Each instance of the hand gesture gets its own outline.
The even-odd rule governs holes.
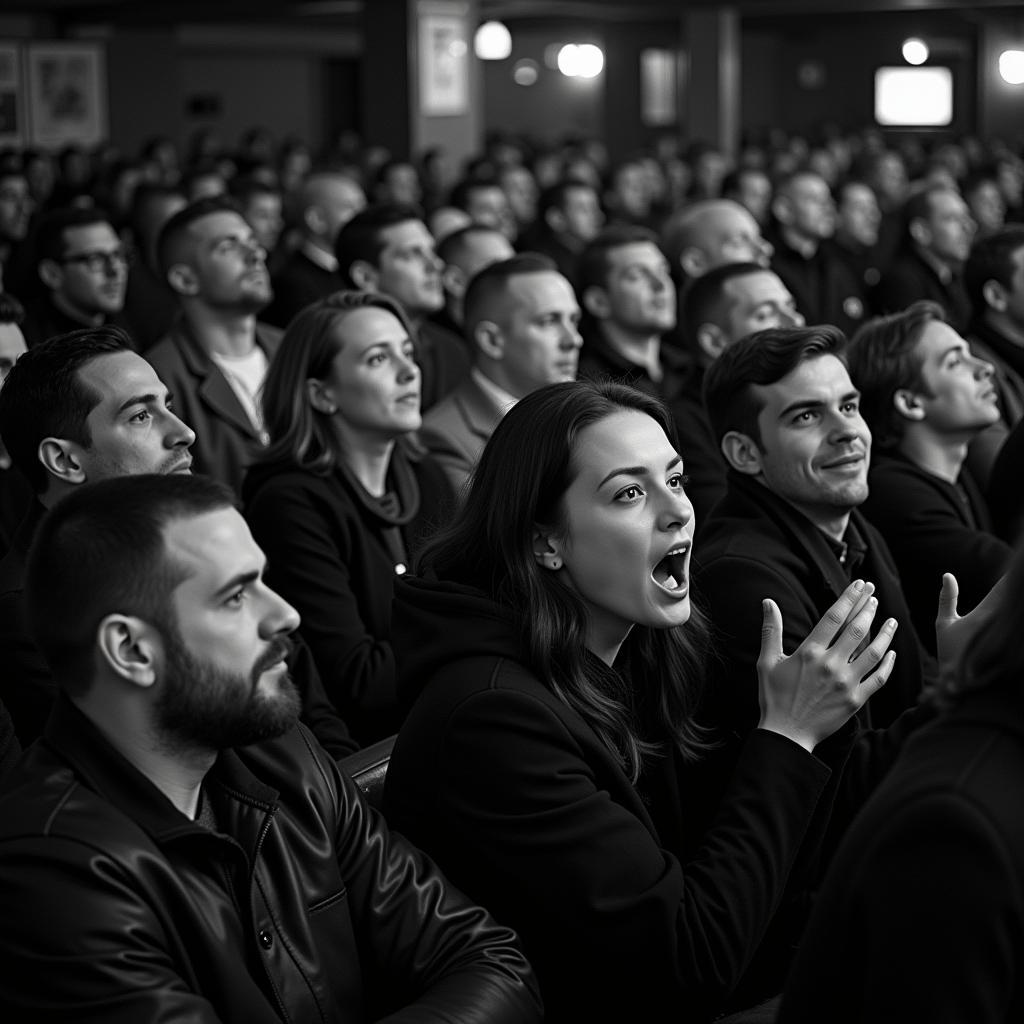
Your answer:
[[[990,618],[1002,599],[1006,586],[1006,575],[1000,578],[971,612],[962,616],[957,613],[958,585],[955,576],[945,572],[942,579],[936,622],[936,634],[937,652],[941,677],[945,677],[954,672],[970,642],[985,622]]]
[[[769,598],[763,602],[764,617],[758,669],[762,713],[760,727],[785,735],[809,750],[841,727],[887,680],[894,665],[895,653],[888,650],[897,626],[895,620],[887,619],[871,642],[854,657],[855,652],[868,635],[877,607],[872,584],[857,580],[848,587],[790,657],[782,654],[783,622],[777,605]]]

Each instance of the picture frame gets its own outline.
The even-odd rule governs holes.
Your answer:
[[[429,116],[449,116],[465,114],[469,108],[469,44],[466,25],[465,4],[427,4],[419,22],[418,46],[419,66],[419,103],[421,115]]]
[[[29,118],[32,145],[45,148],[74,144],[88,147],[98,145],[107,135],[107,100],[104,50],[100,44],[51,42],[29,45],[27,63]]]
[[[0,42],[0,148],[21,148],[27,140],[25,102],[22,57],[22,48],[15,43]]]

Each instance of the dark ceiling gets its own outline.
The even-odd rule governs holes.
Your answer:
[[[365,3],[392,2],[396,0],[4,0],[4,12],[51,16],[61,25],[82,23],[161,24],[192,22],[272,22],[284,20],[312,25],[357,23]],[[514,21],[525,19],[620,21],[678,17],[684,5],[677,0],[486,0],[479,0],[480,15]],[[690,6],[735,7],[743,13],[758,16],[790,14],[819,15],[837,12],[910,11],[1020,7],[1019,0],[829,0],[705,0],[692,0]]]

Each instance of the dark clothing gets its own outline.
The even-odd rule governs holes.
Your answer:
[[[29,348],[47,339],[73,331],[102,326],[112,326],[127,327],[121,316],[104,316],[99,323],[79,319],[69,315],[54,305],[48,292],[45,298],[38,304],[26,308],[26,317],[21,327],[26,343]]]
[[[1007,1024],[1024,1020],[1024,820],[1020,812],[1020,793],[1024,785],[1024,715],[1018,678],[1001,690],[977,693],[909,740],[899,760],[840,848],[819,898],[782,1002],[779,1024],[882,1024],[924,1021],[935,1024]]]
[[[851,241],[841,241],[837,238],[831,238],[823,243],[833,257],[844,263],[854,278],[859,284],[862,298],[868,305],[867,315],[872,315],[875,311],[871,306],[870,301],[873,291],[880,282],[884,265],[877,246],[866,247]]]
[[[267,583],[295,606],[302,618],[302,629],[330,697],[362,746],[396,732],[401,720],[395,690],[395,663],[390,637],[391,607],[395,576],[406,572],[428,533],[454,505],[454,495],[442,469],[428,455],[408,455],[396,445],[389,470],[390,503],[372,497],[341,467],[323,476],[292,466],[254,466],[244,487],[245,514],[256,540],[268,558]]]
[[[678,443],[687,479],[685,487],[686,493],[694,509],[696,528],[699,532],[714,506],[725,495],[727,464],[716,439],[703,400],[704,369],[694,365],[678,393],[668,404],[678,435]]]
[[[874,583],[878,605],[873,630],[890,616],[900,624],[890,648],[896,652],[895,668],[885,686],[871,699],[862,718],[866,726],[886,726],[916,702],[924,681],[934,679],[934,662],[920,648],[893,559],[882,537],[856,509],[851,513],[847,565],[840,564],[833,542],[790,504],[754,480],[729,471],[727,493],[706,522],[693,556],[695,594],[708,608],[721,642],[722,663],[708,689],[707,722],[745,735],[760,720],[756,667],[760,646],[763,598],[771,597],[780,609],[783,625],[783,650],[790,655],[855,577]]]
[[[470,367],[469,349],[458,335],[428,320],[423,322],[416,332],[416,359],[421,371],[421,409],[424,413],[453,390],[468,375]]]
[[[144,354],[174,398],[175,412],[197,435],[192,448],[193,472],[209,475],[240,493],[245,471],[268,440],[266,436],[254,426],[223,372],[205,350],[183,317],[171,333]],[[270,361],[278,348],[282,332],[259,323],[256,328],[256,341]]]
[[[2,701],[0,701],[0,783],[11,770],[21,752],[21,746],[15,733],[13,721]]]
[[[546,256],[553,260],[558,271],[575,286],[579,254],[583,246],[572,248],[553,232],[543,220],[539,220],[516,240],[516,250],[521,253],[528,252],[535,252]]]
[[[968,453],[967,466],[983,491],[987,489],[993,466],[1010,431],[1024,416],[1024,347],[1006,338],[983,320],[976,319],[972,324],[968,337],[972,353],[993,365],[993,380],[999,396],[1000,420],[986,429],[971,442]]]
[[[135,342],[138,351],[145,353],[159,340],[173,330],[180,313],[180,307],[176,293],[142,261],[137,261],[129,269],[123,314],[125,324]]]
[[[673,347],[663,343],[660,349],[660,360],[663,376],[660,381],[653,380],[646,368],[628,360],[607,341],[597,321],[588,316],[582,320],[579,328],[584,343],[580,351],[577,377],[600,382],[612,381],[631,386],[649,395],[667,403],[676,397],[682,389],[689,370],[689,361]]]
[[[0,468],[0,559],[9,550],[18,527],[34,500],[34,496],[31,486],[17,467],[12,465],[5,469]]]
[[[541,1014],[529,968],[516,947],[514,935],[453,889],[417,851],[387,828],[350,782],[301,727],[271,741],[221,753],[203,783],[200,820],[191,821],[109,743],[87,717],[62,697],[42,741],[29,750],[6,783],[0,802],[0,1011],[4,1020],[68,1020],[114,1024],[145,1021],[362,1022],[397,1012],[402,1021],[538,1021]]]
[[[683,760],[675,749],[649,762],[635,786],[592,728],[531,671],[508,613],[471,586],[412,579],[397,587],[394,632],[403,698],[415,702],[395,744],[385,785],[384,807],[387,820],[433,856],[454,883],[517,929],[540,980],[549,1023],[707,1019],[721,1011],[759,944],[787,886],[830,777],[829,765],[778,734],[756,729],[744,743],[730,789],[709,832],[694,822],[689,805],[699,796],[685,785]]]
[[[873,455],[869,476],[870,494],[861,511],[881,533],[893,556],[915,628],[925,647],[935,654],[934,625],[943,572],[953,572],[959,585],[958,612],[962,615],[972,610],[1008,568],[1011,549],[994,534],[988,510],[980,493],[966,468],[955,485],[933,475],[894,451]]]
[[[1009,544],[1016,544],[1024,535],[1024,443],[1024,418],[1012,430],[1001,448],[993,467],[988,486],[987,497],[995,532]]]
[[[934,267],[916,252],[904,248],[883,275],[875,295],[875,301],[881,313],[901,312],[914,302],[921,300],[930,300],[938,303],[943,307],[949,323],[961,334],[966,332],[971,317],[971,306],[966,294],[961,272],[953,272],[948,284],[943,281]]]
[[[0,690],[0,697],[7,706],[20,738],[27,744],[42,734],[57,695],[57,689],[48,665],[29,635],[24,590],[27,559],[32,540],[47,509],[35,499],[16,534],[11,550],[0,562]],[[302,720],[313,732],[325,750],[338,760],[359,749],[329,702],[307,646],[296,636],[294,649],[289,659],[290,674],[302,697]]]
[[[343,284],[337,272],[328,270],[314,262],[299,248],[290,253],[280,270],[272,278],[274,299],[261,315],[261,320],[280,328],[286,328],[295,315],[307,306],[341,289]]]
[[[849,336],[864,322],[867,311],[866,290],[845,262],[837,256],[832,248],[822,243],[809,259],[790,246],[777,232],[773,237],[774,253],[771,260],[771,267],[793,295],[798,310],[809,324],[834,324]]]

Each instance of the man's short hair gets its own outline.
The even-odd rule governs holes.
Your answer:
[[[908,235],[913,222],[920,220],[929,222],[933,214],[933,201],[936,196],[947,193],[958,194],[947,185],[933,185],[911,195],[906,201],[903,208],[903,216],[904,232]]]
[[[82,694],[91,683],[97,627],[106,616],[117,613],[135,615],[163,630],[175,627],[169,596],[187,572],[168,555],[163,532],[168,522],[234,506],[233,494],[223,485],[203,476],[146,474],[115,478],[78,487],[48,513],[38,530],[28,557],[25,592],[30,633],[59,683],[71,694]]]
[[[44,259],[59,261],[65,256],[67,248],[65,234],[69,229],[104,224],[109,226],[111,222],[106,212],[97,207],[70,206],[54,209],[42,215],[36,226],[34,237],[34,251],[36,266]]]
[[[381,255],[386,246],[382,233],[388,228],[411,221],[422,221],[423,215],[419,207],[398,203],[381,203],[366,207],[347,222],[340,230],[335,241],[334,249],[338,264],[337,270],[344,287],[357,287],[351,276],[351,266],[358,261],[363,261],[374,267],[378,267]]]
[[[226,196],[219,195],[200,198],[187,205],[172,216],[161,229],[157,242],[157,258],[161,276],[165,279],[170,268],[183,259],[184,244],[193,224],[204,218],[217,213],[234,213],[241,216],[240,208],[234,200]]]
[[[0,434],[12,460],[38,494],[46,491],[51,476],[38,459],[39,444],[47,437],[65,438],[88,449],[92,441],[86,418],[101,398],[80,379],[79,371],[92,360],[107,354],[134,350],[130,337],[120,327],[104,326],[78,330],[45,340],[33,346],[16,361],[0,390]]]
[[[729,431],[737,431],[762,444],[757,419],[764,405],[754,393],[752,385],[766,386],[778,382],[804,361],[826,355],[833,355],[843,361],[847,338],[840,329],[831,325],[819,325],[810,327],[776,328],[756,332],[728,347],[712,364],[705,376],[703,393],[704,401],[716,439],[720,442]]]
[[[697,332],[704,323],[718,324],[725,307],[725,287],[729,282],[742,277],[769,272],[764,266],[750,262],[722,264],[693,280],[685,287],[681,297],[680,322],[686,343],[693,351],[697,351]]]
[[[980,239],[974,243],[964,269],[964,283],[975,316],[982,314],[988,305],[983,293],[985,284],[990,280],[995,281],[1008,289],[1012,288],[1012,281],[1015,271],[1013,255],[1024,246],[1024,225],[1014,224],[1002,229],[987,237]]]
[[[24,308],[18,300],[11,293],[0,292],[0,324],[13,324],[18,327],[24,322],[26,314]]]
[[[847,354],[851,379],[861,393],[860,411],[871,432],[875,447],[886,450],[896,447],[903,437],[906,422],[896,409],[893,401],[896,391],[903,388],[922,390],[922,358],[915,350],[925,326],[930,321],[948,322],[940,304],[930,301],[917,301],[900,312],[868,321],[859,328],[850,341]]]
[[[281,198],[282,192],[279,186],[270,182],[263,177],[251,174],[239,175],[232,179],[228,191],[229,196],[243,209],[255,198],[265,196]]]
[[[594,238],[585,245],[579,256],[576,267],[576,292],[580,297],[591,287],[606,288],[611,267],[609,253],[630,244],[651,243],[660,249],[657,235],[652,231],[639,225],[615,224],[601,230]]]
[[[471,279],[464,298],[464,328],[467,337],[471,338],[476,327],[482,321],[495,319],[495,308],[506,294],[511,281],[520,276],[545,272],[558,272],[556,264],[549,257],[536,253],[522,253],[505,260],[499,261],[484,268]]]
[[[436,248],[436,254],[445,264],[454,263],[458,265],[460,260],[471,250],[473,239],[482,235],[500,235],[504,238],[500,231],[496,228],[476,223],[471,223],[444,236]]]

